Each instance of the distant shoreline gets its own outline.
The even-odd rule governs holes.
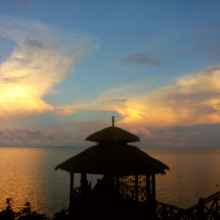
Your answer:
[[[220,151],[220,147],[181,147],[156,147],[140,146],[140,149],[147,152],[147,151],[164,152],[169,152],[169,151],[178,153],[185,152],[197,153],[200,152],[207,152]],[[91,145],[79,146],[30,146],[26,145],[22,146],[23,145],[13,146],[0,146],[0,150],[2,148],[27,148],[49,149],[63,150],[65,149],[70,150],[70,149],[78,151],[82,151],[91,146],[93,146],[92,143]]]

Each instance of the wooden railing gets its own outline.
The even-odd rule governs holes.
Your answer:
[[[157,202],[156,214],[157,218],[157,219],[172,220],[176,219],[181,220],[219,220],[220,218],[220,192],[218,192],[206,198],[201,198],[196,205],[186,209],[180,208],[179,207],[168,204],[163,203],[161,202]]]
[[[160,202],[157,202],[156,211],[156,215],[158,219],[185,219],[181,217],[184,216],[185,210],[176,206]]]

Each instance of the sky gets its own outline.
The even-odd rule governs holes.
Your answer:
[[[112,115],[116,116],[116,125],[129,130],[141,137],[141,146],[152,147],[176,147],[181,148],[220,147],[220,16],[219,12],[220,4],[218,0],[209,1],[189,0],[182,1],[144,0],[92,0],[10,0],[0,2],[0,146],[67,146],[80,147],[86,145],[85,139],[90,133],[111,125],[111,119]]]

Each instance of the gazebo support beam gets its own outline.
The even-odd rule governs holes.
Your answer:
[[[70,172],[70,188],[69,203],[69,210],[71,210],[73,200],[73,196],[74,184],[74,173],[72,172]]]
[[[146,186],[146,199],[148,202],[151,196],[151,185],[150,176],[148,175],[146,175],[146,184],[145,182]]]
[[[88,191],[88,185],[87,174],[84,172],[82,172],[81,175],[81,179],[80,180],[81,184],[80,188],[81,186],[81,192],[84,197]]]
[[[117,194],[121,193],[120,192],[120,183],[119,179],[120,177],[119,176],[115,176],[115,179],[116,183],[115,181],[116,188],[115,186]]]
[[[135,199],[137,202],[138,198],[138,175],[135,175]]]
[[[155,213],[156,211],[156,178],[155,174],[152,174],[151,177],[151,191],[152,189],[151,194],[152,192],[151,196],[152,194],[151,200],[152,198],[151,202],[152,208],[152,212]]]
[[[152,176],[151,182],[152,180],[152,197],[153,201],[156,201],[156,178],[154,173]]]

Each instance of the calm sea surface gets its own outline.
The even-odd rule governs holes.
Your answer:
[[[0,150],[0,208],[4,207],[6,198],[12,198],[15,208],[21,207],[26,201],[30,201],[35,210],[52,213],[68,206],[69,176],[67,172],[54,170],[55,166],[61,162],[79,152],[79,149],[67,148],[53,148],[1,147]],[[183,207],[187,207],[193,205],[201,197],[205,197],[217,191],[220,191],[220,150],[203,150],[199,149],[195,150],[159,150],[145,149],[146,152],[167,164],[171,168],[167,175],[162,175],[157,177],[157,198],[158,200]],[[76,185],[78,181],[76,177]]]

